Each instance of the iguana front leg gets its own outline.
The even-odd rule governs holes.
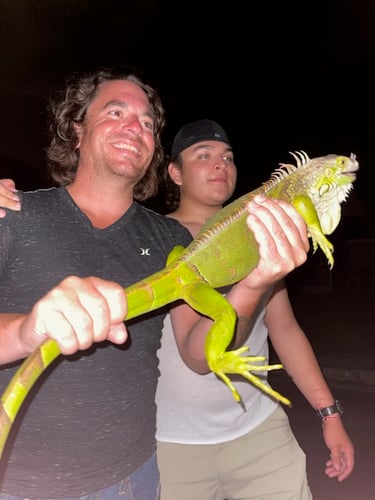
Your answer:
[[[307,195],[300,195],[293,198],[292,204],[300,215],[301,215],[306,223],[308,229],[308,233],[312,241],[313,251],[314,252],[320,247],[327,258],[330,268],[332,269],[334,263],[333,254],[334,246],[326,237],[323,232],[317,212],[313,202]]]
[[[233,338],[236,321],[236,313],[232,306],[223,295],[204,282],[196,282],[184,287],[182,299],[194,309],[202,314],[211,318],[214,322],[206,335],[205,354],[210,370],[223,380],[230,390],[237,401],[241,399],[228,374],[237,374],[243,376],[261,390],[290,407],[290,401],[272,388],[259,377],[251,372],[263,372],[282,368],[282,364],[267,365],[259,363],[265,360],[265,356],[242,356],[248,351],[248,347],[244,347],[231,351],[225,351]]]

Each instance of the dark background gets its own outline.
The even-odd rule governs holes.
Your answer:
[[[259,186],[279,163],[292,161],[288,151],[305,150],[311,157],[334,153],[348,155],[355,152],[361,166],[355,188],[344,208],[350,219],[364,215],[366,219],[354,228],[354,236],[373,236],[374,188],[374,82],[375,4],[374,0],[304,1],[224,1],[102,0],[9,0],[0,2],[0,177],[13,177],[21,189],[49,186],[45,170],[44,148],[47,142],[44,111],[47,97],[72,72],[109,64],[130,64],[139,68],[147,80],[160,91],[167,113],[167,127],[164,140],[167,148],[177,129],[187,121],[208,117],[219,121],[231,136],[239,173],[236,196]]]
[[[374,420],[373,394],[364,397],[362,371],[368,369],[374,382],[375,201],[374,106],[375,0],[274,0],[117,0],[0,0],[0,177],[12,177],[23,190],[50,185],[45,173],[44,148],[47,142],[44,111],[47,97],[73,71],[120,63],[136,65],[160,92],[167,112],[166,147],[179,127],[187,121],[208,117],[216,120],[229,132],[239,173],[238,195],[259,186],[279,163],[290,161],[289,151],[304,150],[312,157],[332,153],[357,155],[360,167],[355,187],[343,208],[343,216],[339,226],[330,239],[335,245],[335,267],[330,271],[323,253],[318,252],[288,278],[288,288],[296,313],[323,367],[343,372],[346,378],[359,371],[361,383],[349,395],[334,387],[335,395],[343,401],[346,413],[345,424],[355,444],[357,466],[351,477],[341,484],[324,479],[323,469],[327,454],[315,415],[297,393],[281,390],[293,400],[292,424],[307,454],[311,485],[319,500],[349,499],[369,500],[373,492]]]

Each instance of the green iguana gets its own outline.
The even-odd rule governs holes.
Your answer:
[[[207,222],[195,239],[185,248],[177,247],[170,253],[165,268],[125,289],[128,306],[127,320],[182,299],[198,312],[211,318],[213,323],[206,337],[205,353],[210,369],[227,384],[238,402],[241,398],[227,374],[240,374],[265,392],[285,404],[290,404],[289,400],[277,392],[253,373],[282,368],[282,365],[260,365],[265,357],[241,356],[248,349],[244,347],[233,351],[226,351],[234,334],[237,313],[217,288],[234,284],[249,274],[256,266],[259,259],[257,243],[247,225],[247,204],[256,194],[263,193],[269,197],[289,201],[306,221],[314,252],[320,247],[327,258],[329,265],[333,266],[333,246],[324,235],[332,233],[340,221],[341,211],[340,204],[346,199],[356,177],[354,172],[358,170],[358,163],[352,153],[350,157],[331,155],[311,159],[303,151],[290,154],[296,159],[296,165],[282,164],[272,173],[271,178],[259,188],[239,198],[225,207]],[[2,396],[0,410],[0,457],[12,424],[22,403],[35,381],[47,367],[60,353],[57,343],[49,338],[25,360],[13,378]]]

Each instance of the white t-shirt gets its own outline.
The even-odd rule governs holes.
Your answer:
[[[223,381],[211,372],[205,375],[198,374],[187,367],[180,356],[176,345],[169,313],[165,319],[161,343],[161,347],[158,352],[161,374],[159,378],[156,395],[157,411],[157,431],[156,436],[158,441],[185,444],[215,444],[235,439],[247,433],[261,423],[274,411],[279,403],[256,387],[250,382],[239,376],[232,379],[242,399],[242,403],[237,403],[230,390]],[[250,347],[249,355],[265,356],[268,361],[268,332],[263,320],[265,313],[265,307],[259,315],[250,336],[245,344]]]

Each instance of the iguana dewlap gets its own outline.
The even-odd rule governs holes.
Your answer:
[[[233,308],[216,288],[234,284],[249,274],[256,266],[259,259],[257,243],[247,225],[247,205],[251,198],[260,193],[275,199],[282,199],[291,203],[306,221],[314,252],[319,246],[327,257],[329,265],[333,266],[333,246],[325,235],[332,233],[339,223],[341,214],[341,203],[345,201],[353,185],[358,164],[354,155],[346,156],[330,155],[311,159],[303,152],[292,153],[297,165],[282,164],[272,173],[271,178],[260,187],[229,204],[208,221],[188,247],[174,249],[169,256],[165,268],[125,289],[128,305],[127,320],[182,299],[200,313],[213,319],[213,324],[206,336],[205,353],[210,369],[227,384],[237,401],[241,399],[228,375],[233,374],[241,375],[271,396],[288,405],[289,401],[252,372],[262,372],[283,367],[279,365],[262,365],[263,357],[244,356],[246,347],[231,351],[226,350],[233,337],[237,315]],[[25,360],[11,381],[1,399],[0,416],[0,455],[12,424],[23,401],[35,381],[45,369],[60,353],[57,343],[52,340],[47,340]]]

